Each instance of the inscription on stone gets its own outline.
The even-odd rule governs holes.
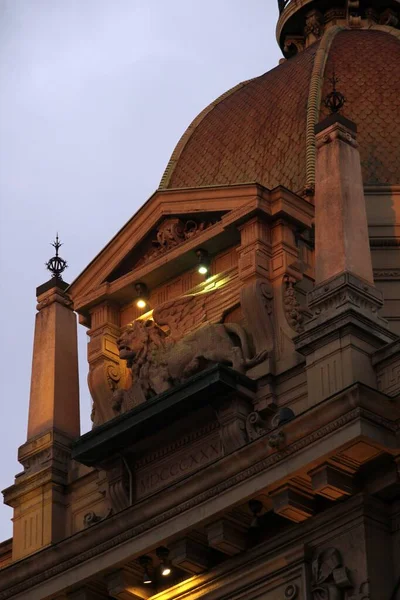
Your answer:
[[[136,471],[136,480],[137,484],[136,494],[138,498],[145,496],[165,486],[170,484],[187,475],[194,472],[222,456],[222,451],[220,439],[218,434],[214,434],[206,439],[196,443],[190,444],[169,456],[168,458],[154,462],[151,465]]]

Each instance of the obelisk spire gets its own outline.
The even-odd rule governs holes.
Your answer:
[[[48,282],[37,288],[38,312],[36,316],[28,427],[28,439],[49,429],[54,429],[73,438],[80,434],[77,340],[76,317],[72,309],[72,304],[65,291],[68,286],[62,279],[62,274],[67,267],[66,261],[59,256],[59,249],[62,245],[57,234],[56,239],[52,244],[56,251],[55,255],[45,265],[52,274],[52,278]]]
[[[60,242],[57,236],[53,245],[57,253],[45,264],[52,274],[52,278],[37,289],[37,310],[35,328],[27,436],[27,441],[18,449],[18,459],[25,469],[17,476],[14,485],[3,491],[5,503],[14,508],[12,557],[17,560],[65,537],[66,513],[67,502],[65,496],[71,459],[71,443],[80,433],[77,339],[76,317],[66,290],[69,285],[63,281],[61,276],[67,264],[59,255]]]
[[[315,287],[308,295],[308,306],[313,316],[305,326],[305,331],[296,338],[296,349],[306,355],[310,406],[355,383],[362,382],[373,387],[377,385],[376,376],[371,357],[376,350],[397,337],[388,330],[386,321],[378,315],[383,303],[382,295],[374,285],[361,166],[356,137],[356,125],[333,108],[345,104],[337,93],[335,80],[333,92],[326,98],[332,102],[331,115],[316,126],[316,148],[315,225]]]

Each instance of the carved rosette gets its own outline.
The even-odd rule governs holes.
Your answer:
[[[290,584],[285,588],[284,595],[285,600],[294,600],[298,598],[298,594],[299,590],[297,585],[295,584]]]

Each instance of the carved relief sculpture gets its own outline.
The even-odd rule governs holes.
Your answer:
[[[303,325],[305,317],[308,313],[307,309],[302,307],[297,299],[294,286],[296,282],[295,282],[294,278],[285,275],[283,285],[283,302],[286,319],[291,328],[298,333],[303,332]]]
[[[152,248],[142,256],[135,266],[139,266],[161,255],[184,242],[194,237],[215,223],[213,222],[198,222],[192,219],[185,221],[178,218],[168,218],[159,225],[156,235],[156,239],[152,240]]]
[[[323,17],[321,13],[316,10],[312,11],[306,15],[306,23],[304,31],[305,36],[313,35],[317,39],[321,38],[323,31]]]
[[[138,384],[145,400],[161,393],[212,365],[218,363],[227,365],[242,373],[264,360],[268,355],[269,347],[260,348],[258,342],[254,353],[251,338],[241,325],[233,323],[207,323],[206,300],[211,294],[203,294],[187,296],[165,303],[153,311],[153,320],[138,320],[128,327],[117,341],[120,358],[126,361],[127,367],[131,370],[133,382]],[[122,406],[129,391],[118,391],[113,400]],[[272,348],[272,341],[264,340]]]
[[[342,600],[344,597],[344,590],[352,587],[347,568],[343,565],[341,556],[338,550],[334,548],[329,548],[316,554],[312,562],[312,592],[314,600]]]

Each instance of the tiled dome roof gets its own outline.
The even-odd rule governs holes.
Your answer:
[[[307,180],[307,143],[309,146],[310,116],[312,97],[324,98],[329,90],[328,78],[334,66],[339,81],[338,88],[347,99],[343,114],[356,122],[365,184],[400,184],[400,79],[398,75],[400,60],[400,40],[387,32],[376,30],[342,30],[337,33],[327,47],[329,51],[321,93],[314,94],[316,86],[321,88],[321,77],[318,78],[318,50],[324,39],[264,75],[238,86],[218,99],[200,114],[185,133],[175,149],[161,183],[161,188],[177,188],[257,182],[269,188],[281,185],[298,192],[305,188]],[[325,107],[321,110],[318,118],[318,105],[316,111],[317,120],[325,114]]]

